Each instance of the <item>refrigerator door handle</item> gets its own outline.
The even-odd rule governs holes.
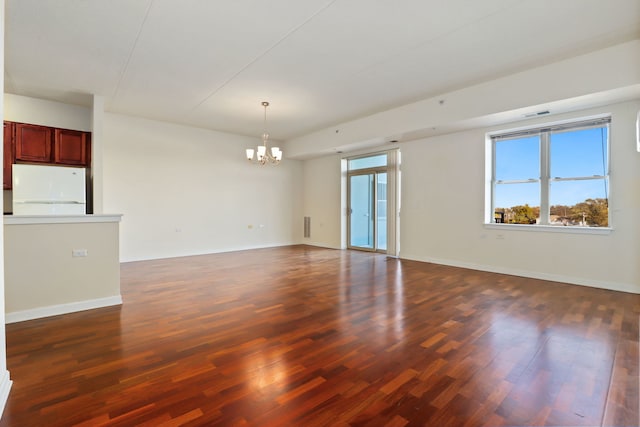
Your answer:
[[[38,200],[26,200],[22,201],[14,201],[14,203],[19,204],[85,204],[84,202],[76,201],[69,200],[69,201],[62,200],[62,201],[39,200]]]

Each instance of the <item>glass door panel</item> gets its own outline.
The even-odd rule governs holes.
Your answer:
[[[387,172],[376,173],[376,224],[376,250],[383,251],[387,251]]]
[[[395,256],[398,254],[398,216],[397,205],[399,201],[396,193],[399,189],[399,152],[394,152],[378,154],[347,159],[347,248],[389,253]]]
[[[375,236],[374,224],[375,214],[375,209],[374,205],[375,197],[375,173],[370,174],[354,175],[349,177],[349,246],[364,249],[374,250]]]

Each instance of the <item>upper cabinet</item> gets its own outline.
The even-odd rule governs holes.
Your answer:
[[[60,164],[86,166],[89,162],[88,153],[88,147],[90,143],[90,134],[86,132],[61,129],[55,129],[54,148],[54,163]]]
[[[12,163],[35,163],[72,166],[90,167],[91,157],[91,134],[87,132],[29,124],[4,121],[4,130],[3,189],[11,189],[12,183]]]
[[[15,130],[14,136],[15,162],[30,162],[76,166],[88,166],[90,161],[90,132],[62,129],[22,123],[13,123]]]
[[[15,160],[18,161],[30,162],[51,163],[53,159],[52,157],[53,139],[53,128],[35,125],[19,123],[15,123]]]

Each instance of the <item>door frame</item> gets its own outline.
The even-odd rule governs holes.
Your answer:
[[[399,148],[363,153],[343,158],[342,168],[343,178],[342,184],[343,192],[343,229],[342,248],[361,250],[373,252],[373,249],[351,246],[351,215],[350,211],[351,195],[350,176],[375,172],[381,173],[386,171],[387,177],[386,197],[387,207],[387,235],[386,250],[378,250],[377,252],[384,253],[392,257],[398,257],[400,250],[400,189],[401,167],[401,153]],[[369,157],[374,157],[386,153],[387,160],[386,165],[352,170],[349,169],[349,161]],[[377,199],[377,184],[375,190]]]

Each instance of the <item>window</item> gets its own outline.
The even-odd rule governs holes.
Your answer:
[[[609,227],[609,151],[608,146],[610,117],[547,126],[506,133],[490,135],[492,155],[491,200],[492,223],[584,227]]]
[[[370,168],[387,168],[387,156],[386,152],[381,154],[375,155],[350,159],[348,161],[348,170],[351,171]]]

